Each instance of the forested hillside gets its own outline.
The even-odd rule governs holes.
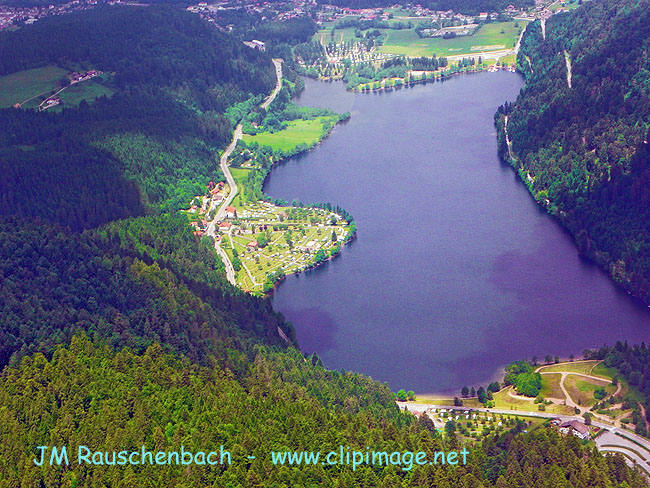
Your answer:
[[[592,488],[645,486],[643,475],[632,471],[621,457],[605,457],[582,446],[575,437],[562,437],[550,429],[527,435],[517,434],[523,426],[502,435],[493,435],[472,449],[467,466],[425,465],[405,470],[395,466],[369,467],[305,465],[298,467],[274,466],[269,458],[272,450],[300,449],[337,450],[340,445],[360,450],[372,446],[387,451],[424,450],[431,459],[435,451],[459,449],[456,439],[437,434],[430,424],[397,410],[387,389],[360,376],[327,371],[305,360],[296,350],[278,354],[260,347],[240,382],[216,364],[206,368],[166,353],[155,343],[142,355],[93,345],[85,336],[76,336],[68,348],[58,348],[50,361],[39,354],[24,359],[16,368],[7,368],[0,379],[0,431],[3,441],[0,468],[0,486],[32,485],[101,487],[166,486],[223,486],[243,487],[278,486],[498,487],[583,486]],[[231,453],[231,466],[79,466],[34,466],[35,445],[88,446],[101,451],[135,450],[144,445],[151,450],[210,450],[218,451],[221,445]]]
[[[270,92],[275,82],[274,70],[269,56],[246,47],[236,39],[222,33],[192,14],[170,7],[146,8],[105,7],[58,17],[52,17],[17,31],[0,34],[0,74],[47,65],[58,65],[74,72],[81,66],[112,73],[115,95],[57,113],[10,109],[0,110],[0,169],[3,175],[0,185],[0,215],[15,214],[32,217],[38,216],[69,226],[75,230],[91,228],[114,219],[144,214],[149,208],[168,210],[187,208],[192,197],[205,191],[205,185],[222,177],[218,168],[217,149],[224,147],[230,139],[234,121],[225,114],[236,103]]]
[[[650,1],[613,0],[608,2],[594,1],[571,13],[554,15],[547,21],[545,40],[538,22],[531,25],[524,36],[517,63],[528,79],[521,95],[514,104],[501,107],[497,117],[500,134],[501,157],[510,160],[503,130],[504,114],[508,115],[507,131],[512,142],[512,162],[538,201],[563,222],[574,236],[581,252],[601,265],[625,288],[650,302],[650,155],[647,142],[650,119]]]
[[[209,354],[228,362],[247,361],[240,353],[250,353],[252,343],[282,344],[276,328],[284,326],[287,336],[294,334],[271,308],[270,303],[233,290],[223,277],[223,266],[209,242],[198,242],[189,229],[186,218],[163,216],[117,222],[94,232],[70,234],[48,224],[13,218],[0,220],[0,315],[0,367],[5,366],[13,354],[14,358],[37,351],[49,353],[57,344],[67,343],[77,329],[85,330],[92,338],[104,340],[116,348],[127,346],[141,352],[155,340],[197,362],[204,362]],[[232,370],[238,370],[237,364],[229,364]]]

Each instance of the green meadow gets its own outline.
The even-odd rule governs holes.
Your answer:
[[[67,78],[68,70],[53,65],[39,68],[25,70],[0,77],[0,107],[9,107],[21,102],[23,108],[30,109],[36,109],[42,101],[60,89],[62,85],[61,81]],[[69,86],[58,94],[59,98],[68,106],[77,106],[83,99],[89,102],[104,95],[109,96],[113,95],[113,91],[98,80],[107,75],[103,75],[98,78],[73,84]],[[61,105],[54,107],[48,110],[61,110]]]
[[[419,38],[414,29],[404,30],[385,30],[387,37],[383,45],[378,48],[379,52],[410,56],[447,56],[467,54],[472,54],[483,51],[492,51],[515,48],[519,34],[519,30],[525,27],[525,21],[518,21],[519,27],[515,27],[516,22],[495,23],[485,24],[471,36],[460,36],[452,39],[432,38]]]
[[[355,35],[355,28],[349,27],[347,28],[335,29],[334,33],[334,37],[332,40],[332,29],[330,28],[322,29],[317,32],[312,39],[312,40],[320,43],[326,45],[333,41],[338,44],[343,42],[350,41],[358,40]]]
[[[104,95],[109,97],[114,93],[111,89],[100,83],[94,79],[93,79],[72,85],[58,95],[64,103],[69,106],[71,105],[76,106],[83,100],[90,102]]]
[[[324,123],[329,120],[334,121],[338,118],[335,116],[322,116],[309,120],[296,120],[287,122],[287,128],[273,133],[269,132],[263,132],[256,135],[244,134],[243,139],[248,145],[255,142],[262,146],[269,146],[274,150],[280,150],[286,152],[292,151],[301,144],[308,146],[315,144],[322,138],[324,127]]]
[[[44,67],[26,70],[0,77],[0,107],[9,107],[17,103],[21,103],[31,98],[41,94],[51,92],[60,87],[59,81],[67,76],[68,71],[62,68],[55,66],[48,66]]]

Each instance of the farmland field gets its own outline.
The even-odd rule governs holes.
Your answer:
[[[452,39],[432,38],[419,38],[414,29],[404,30],[386,30],[387,38],[382,46],[377,49],[381,52],[400,55],[415,56],[447,56],[477,53],[483,51],[494,51],[514,48],[519,35],[519,30],[524,27],[525,22],[520,22],[493,23],[484,25],[474,34],[470,36],[460,36]]]
[[[9,107],[17,103],[23,102],[30,98],[45,92],[49,92],[54,90],[59,87],[58,81],[66,77],[68,71],[62,68],[55,66],[44,67],[20,71],[15,73],[0,77],[0,107]]]

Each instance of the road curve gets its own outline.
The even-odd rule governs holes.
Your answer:
[[[216,238],[217,224],[223,220],[226,214],[226,207],[230,206],[238,193],[238,189],[234,178],[229,169],[228,160],[235,148],[238,141],[242,139],[243,134],[241,122],[235,128],[232,140],[220,157],[220,167],[228,183],[230,190],[228,195],[219,208],[215,216],[209,224],[206,230],[206,234]],[[280,90],[282,85],[282,59],[272,59],[276,73],[276,86],[272,92],[261,105],[262,108],[267,109],[269,105],[273,102]],[[232,285],[236,286],[236,280],[234,268],[227,254],[219,245],[215,239],[215,248],[225,265],[227,279]]]
[[[280,90],[282,85],[282,59],[272,59],[276,72],[276,85],[273,91],[261,105],[261,109],[262,108],[266,110],[271,103],[273,102]]]

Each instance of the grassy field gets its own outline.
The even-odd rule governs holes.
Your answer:
[[[609,368],[605,366],[603,362],[600,362],[592,369],[591,374],[594,376],[604,377],[605,378],[612,379],[619,373],[613,368]]]
[[[547,366],[542,366],[539,370],[539,372],[545,372],[543,373],[554,372],[570,372],[586,374],[591,374],[592,369],[601,361],[595,360],[591,360],[589,361],[580,361],[564,363],[560,363]]]
[[[542,375],[542,388],[540,391],[540,395],[545,398],[554,398],[563,399],[564,395],[561,389],[560,384],[561,376],[558,372],[558,374],[548,374]]]
[[[608,395],[613,393],[617,388],[606,381],[608,380],[599,381],[575,375],[568,375],[565,379],[565,387],[571,397],[578,405],[585,406],[591,406],[598,402],[594,397],[594,392],[599,388],[603,387]]]
[[[534,404],[533,399],[527,400],[520,398],[513,398],[508,393],[509,389],[504,389],[499,392],[494,394],[495,408],[518,411],[538,412],[538,404]],[[548,412],[562,414],[572,414],[572,409],[563,405],[547,405],[545,411]]]
[[[242,203],[240,199],[241,195],[241,189],[243,185],[243,181],[247,180],[248,174],[251,170],[243,168],[232,168],[231,166],[230,171],[237,184],[239,191],[234,200],[233,201],[232,206],[239,207]]]
[[[413,15],[413,11],[401,8],[387,8],[383,10],[392,14],[393,14],[393,17],[409,17]]]
[[[384,44],[377,49],[381,52],[411,56],[446,56],[477,53],[483,51],[493,51],[514,48],[519,35],[519,30],[525,27],[525,22],[518,21],[519,27],[515,27],[516,22],[492,23],[482,26],[474,35],[457,37],[453,39],[431,38],[419,38],[414,29],[404,30],[386,30],[387,38]]]
[[[90,102],[104,95],[110,97],[114,92],[109,88],[101,84],[97,81],[93,79],[72,85],[60,93],[59,96],[66,106],[76,106],[83,100]]]
[[[555,12],[560,9],[564,9],[566,11],[574,10],[580,6],[578,0],[573,0],[571,1],[566,1],[564,2],[558,1],[554,3],[550,6],[550,11]]]
[[[325,45],[333,41],[336,43],[341,43],[345,41],[359,40],[355,35],[355,28],[344,28],[335,30],[334,38],[333,40],[331,34],[332,30],[331,28],[325,28],[327,29],[322,29],[317,32],[312,39],[313,40]]]
[[[264,132],[255,135],[243,134],[243,140],[248,144],[256,142],[262,146],[270,146],[274,150],[291,151],[301,144],[310,146],[318,142],[322,136],[324,122],[328,120],[335,120],[337,117],[329,116],[323,116],[310,120],[297,120],[288,122],[288,128],[274,133]]]
[[[516,56],[513,54],[506,56],[500,58],[499,61],[501,62],[502,66],[503,64],[512,65],[516,63]]]
[[[68,71],[62,68],[55,66],[48,66],[46,67],[25,70],[0,77],[0,107],[9,107],[17,103],[21,103],[30,98],[45,92],[49,92],[54,90],[59,87],[59,80],[65,77]]]

